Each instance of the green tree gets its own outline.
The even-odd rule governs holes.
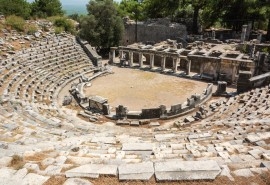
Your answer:
[[[132,19],[135,20],[135,19],[142,20],[145,18],[145,11],[144,13],[145,8],[143,3],[139,2],[139,0],[122,0],[118,6],[117,7],[118,14],[122,17],[126,17],[127,16]]]
[[[143,2],[145,9],[146,15],[150,18],[162,18],[170,16],[172,19],[177,9],[179,8],[180,2],[179,0],[165,0],[167,1],[161,0],[145,0]]]
[[[60,1],[61,0],[35,0],[32,4],[32,10],[31,15],[34,16],[43,18],[48,17],[60,15],[63,15],[64,13],[64,11],[62,9],[62,5]]]
[[[117,9],[115,5],[112,0],[91,0],[87,6],[88,15],[83,17],[80,22],[81,29],[79,34],[83,39],[87,40],[90,44],[99,48],[108,48],[112,46],[118,46],[122,36],[124,28],[123,23],[121,17],[117,15]]]
[[[22,17],[25,19],[29,18],[31,10],[30,8],[30,4],[25,0],[0,0],[0,12],[4,14],[5,16],[14,15]]]

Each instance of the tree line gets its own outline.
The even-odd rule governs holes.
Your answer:
[[[14,15],[21,17],[25,19],[29,19],[30,17],[39,18],[44,18],[52,16],[63,15],[64,15],[64,11],[62,9],[62,5],[60,1],[58,0],[36,0],[31,3],[30,3],[25,0],[0,0],[0,13],[4,14],[5,16]]]
[[[122,36],[124,28],[122,18],[128,15],[131,19],[142,20],[146,20],[150,18],[169,18],[173,21],[188,24],[190,24],[190,32],[193,34],[199,34],[199,25],[204,29],[214,27],[220,27],[232,29],[236,31],[240,31],[243,24],[251,23],[254,29],[258,29],[267,30],[266,40],[270,40],[270,0],[122,0],[119,4],[111,0],[89,0],[87,7],[88,15],[82,15],[74,14],[69,16],[80,23],[80,30],[77,34],[88,41],[94,46],[101,48],[107,48],[118,45]],[[15,15],[20,16],[26,19],[30,17],[42,18],[64,14],[60,0],[36,0],[32,3],[29,3],[25,0],[0,0],[0,12],[6,15]],[[61,19],[58,23],[62,23]]]
[[[31,19],[46,18],[50,20],[54,25],[54,29],[56,33],[61,33],[62,31],[66,31],[71,33],[75,33],[75,28],[73,22],[65,17],[64,16],[64,12],[60,0],[36,0],[30,3],[25,0],[0,0],[0,14],[5,14],[6,18],[5,24],[18,31],[23,32],[30,34],[36,33],[37,29],[36,25],[30,23],[26,23],[24,19]],[[44,27],[44,32],[47,29]]]
[[[197,25],[202,25],[203,28],[209,28],[212,26],[218,26],[232,29],[237,31],[241,30],[242,24],[252,23],[253,28],[260,29],[268,30],[270,32],[269,28],[270,24],[270,0],[165,0],[122,0],[118,6],[118,10],[121,16],[125,16],[127,15],[135,19],[136,18],[143,20],[150,18],[160,18],[169,17],[173,21],[179,22],[187,20],[191,20],[192,24],[192,28],[191,30],[193,34],[197,34],[199,30]],[[137,10],[140,13],[136,13]],[[269,36],[267,40],[270,40]]]

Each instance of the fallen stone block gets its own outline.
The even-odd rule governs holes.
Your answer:
[[[65,172],[66,177],[83,177],[98,178],[100,174],[101,175],[107,175],[116,176],[117,174],[117,166],[115,165],[96,164],[95,164],[87,164],[76,168],[74,168]]]
[[[237,176],[245,177],[249,177],[254,176],[250,169],[241,169],[233,171],[233,174]]]
[[[172,161],[156,162],[154,166],[155,168],[155,174],[157,181],[165,181],[186,180],[193,180],[208,179],[212,180],[216,178],[216,177],[221,171],[220,167],[219,166],[216,161],[211,160],[207,161],[188,161],[174,160],[170,160]]]
[[[78,178],[70,178],[68,179],[67,179],[63,185],[92,185],[92,183],[87,180]]]
[[[116,125],[130,125],[130,121],[126,120],[117,120]]]
[[[152,162],[144,162],[146,163],[130,164],[123,164],[118,167],[119,173],[119,180],[148,180],[152,177],[154,173],[154,169],[153,164]]]
[[[230,171],[230,170],[227,165],[223,165],[221,166],[222,170],[220,174],[220,176],[224,176],[228,177],[231,181],[234,181],[234,179],[231,174]]]
[[[23,179],[21,184],[23,185],[38,184],[42,184],[46,182],[49,178],[49,176],[42,176],[37,174],[31,173],[30,173],[26,175]]]
[[[131,121],[130,124],[130,126],[139,126],[140,125],[139,121]]]

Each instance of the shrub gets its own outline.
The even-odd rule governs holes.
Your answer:
[[[55,34],[59,34],[63,32],[64,30],[64,28],[62,27],[55,27],[54,30],[55,30]]]
[[[75,33],[75,28],[74,24],[72,20],[68,19],[65,17],[53,16],[55,17],[51,17],[47,19],[50,20],[52,23],[53,21],[54,26],[60,28],[60,27],[63,28],[63,31],[69,32],[73,34]]]
[[[13,15],[9,16],[6,19],[6,23],[7,25],[12,27],[14,29],[21,32],[24,31],[25,21],[23,18]]]
[[[28,23],[30,24],[26,24],[25,27],[25,32],[28,34],[35,34],[33,33],[37,32],[38,29],[37,28],[35,24],[34,24]]]

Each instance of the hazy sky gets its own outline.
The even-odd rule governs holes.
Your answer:
[[[61,1],[63,5],[73,5],[86,4],[90,1],[88,0],[59,0]],[[35,0],[26,0],[29,2],[33,2]],[[119,2],[122,0],[113,0]]]

